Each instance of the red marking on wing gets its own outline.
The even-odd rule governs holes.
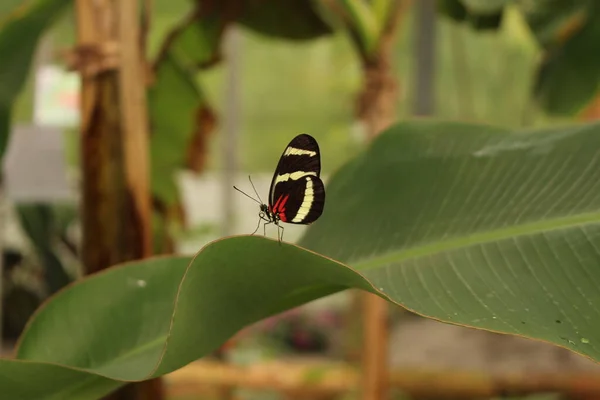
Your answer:
[[[289,194],[285,195],[285,196],[281,195],[278,199],[273,207],[273,213],[278,214],[281,221],[286,222],[287,220],[285,214],[285,205],[289,198]]]
[[[279,206],[279,202],[280,203],[283,196],[280,196],[277,200],[273,206],[271,210],[271,211],[275,213],[278,211],[276,211]]]

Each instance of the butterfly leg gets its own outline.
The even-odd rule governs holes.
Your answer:
[[[278,233],[278,237],[279,243],[280,245],[283,239],[284,227],[278,224],[277,223]],[[281,235],[280,232],[280,228],[281,230]]]
[[[264,236],[266,236],[266,225],[270,224],[273,222],[271,221],[264,223],[263,226]]]
[[[260,212],[259,214],[259,218],[258,223],[256,228],[253,232],[252,235],[254,235],[258,230],[259,229],[261,220],[268,222],[269,222],[269,218],[268,220],[263,212]]]
[[[252,233],[251,235],[254,235],[258,230],[260,226],[260,221],[261,223],[262,218],[259,217],[258,223],[256,228]]]

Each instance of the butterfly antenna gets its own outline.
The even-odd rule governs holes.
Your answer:
[[[236,187],[237,186],[233,186],[233,188],[243,194],[247,197],[251,199],[261,205],[263,204],[257,200],[244,192]]]
[[[251,179],[251,177],[249,174],[249,180],[255,192],[255,193],[259,199],[262,205],[263,204],[262,199],[261,200],[260,196],[257,191]]]

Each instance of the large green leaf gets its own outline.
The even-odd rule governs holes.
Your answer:
[[[299,244],[353,266],[382,291],[409,309],[440,320],[545,340],[600,360],[600,290],[600,248],[597,244],[600,232],[600,123],[518,134],[482,126],[428,122],[401,124],[377,139],[368,151],[341,170],[327,187],[327,206],[319,222],[311,226]]]
[[[203,249],[187,269],[190,257],[164,257],[113,268],[79,283],[60,293],[34,317],[23,336],[17,351],[18,361],[0,359],[0,390],[6,395],[21,399],[64,399],[67,392],[70,399],[89,399],[89,393],[102,394],[113,389],[126,380],[139,380],[168,373],[217,349],[226,339],[245,326],[266,317],[347,287],[371,288],[369,284],[353,271],[335,262],[288,244],[280,245],[275,241],[257,237],[236,237],[216,242]],[[57,380],[36,380],[36,385],[22,385],[32,374],[59,376]],[[23,366],[26,359],[28,368]]]
[[[10,131],[11,111],[14,102],[25,84],[38,40],[48,27],[52,25],[71,2],[73,0],[32,0],[25,3],[16,8],[5,18],[0,18],[0,150],[0,159],[6,148]]]
[[[300,304],[350,287],[368,290],[426,316],[448,322],[544,340],[600,360],[600,321],[596,304],[600,304],[600,247],[595,244],[600,234],[600,123],[544,131],[515,133],[485,126],[421,121],[400,124],[379,136],[365,152],[345,166],[327,184],[327,203],[323,216],[309,228],[300,244],[352,266],[354,270],[334,260],[292,245],[252,236],[233,237],[214,242],[200,251],[191,263],[188,257],[161,257],[117,267],[88,278],[61,292],[33,317],[17,349],[17,360],[0,360],[0,390],[10,397],[25,399],[94,398],[123,383],[166,374],[212,351],[244,326]],[[32,376],[36,376],[36,385],[27,384]]]

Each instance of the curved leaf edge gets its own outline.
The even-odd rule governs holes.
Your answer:
[[[86,373],[99,378],[103,378],[119,382],[139,382],[154,378],[174,371],[186,365],[182,365],[177,368],[158,374],[163,358],[167,352],[179,301],[181,292],[181,288],[185,281],[198,256],[207,249],[222,241],[234,238],[252,237],[275,242],[275,239],[258,237],[253,235],[246,234],[242,235],[233,235],[216,239],[206,244],[196,253],[192,256],[174,255],[158,255],[139,260],[134,260],[116,264],[108,268],[83,277],[78,280],[68,284],[46,299],[31,316],[16,344],[13,353],[13,358],[1,360],[12,362],[30,364],[45,365],[62,368],[73,371]],[[37,361],[33,359],[21,359],[17,358],[23,339],[39,315],[45,312],[46,307],[74,287],[84,283],[98,276],[109,274],[132,265],[139,265],[152,260],[169,259],[186,259],[190,259],[178,287],[173,305],[169,327],[161,353],[150,373],[140,379],[118,379],[106,374],[98,373],[96,369],[79,367],[46,361]],[[282,242],[283,245],[292,246],[332,262],[349,270],[368,285],[373,293],[377,294],[390,301],[386,294],[378,291],[373,284],[352,268],[338,261],[289,242]],[[315,300],[315,296],[307,296],[304,303]],[[328,291],[322,293],[321,297],[332,294]],[[342,286],[339,290],[349,289],[353,287]],[[276,312],[284,312],[284,308]]]
[[[130,383],[148,380],[167,374],[185,366],[187,363],[183,364],[178,367],[157,374],[169,346],[174,320],[177,313],[177,306],[179,302],[181,289],[194,262],[201,253],[219,242],[233,238],[246,237],[257,237],[247,234],[245,235],[233,235],[217,239],[206,244],[195,254],[191,258],[181,279],[174,302],[169,327],[161,353],[150,373],[140,379],[118,379],[108,375],[99,373],[92,369],[78,367],[45,361],[38,361],[31,359],[24,360],[16,358],[1,360],[7,362],[25,364],[47,365],[77,372],[83,372],[95,377],[107,379],[117,382]],[[284,242],[282,244],[292,246],[332,262],[350,271],[367,284],[368,290],[360,288],[343,286],[341,290],[354,289],[364,290],[380,297],[397,306],[401,307],[414,314],[443,323],[475,329],[499,334],[515,336],[538,341],[563,348],[580,355],[596,363],[600,362],[587,355],[561,344],[538,338],[534,338],[516,333],[509,333],[487,328],[480,327],[442,319],[416,311],[390,298],[387,293],[381,291],[368,279],[354,268],[339,261],[292,243]],[[110,273],[117,269],[125,268],[131,265],[138,265],[151,259],[153,260],[171,258],[189,258],[188,256],[176,255],[159,255],[140,260],[135,260],[117,264],[109,268],[84,277],[79,280],[69,284],[51,296],[36,310],[27,323],[25,328],[15,347],[14,356],[18,354],[22,339],[37,316],[45,311],[46,306],[74,286],[95,278],[98,275]],[[265,240],[275,241],[275,239],[267,238],[259,238]],[[311,298],[307,302],[315,300]]]

